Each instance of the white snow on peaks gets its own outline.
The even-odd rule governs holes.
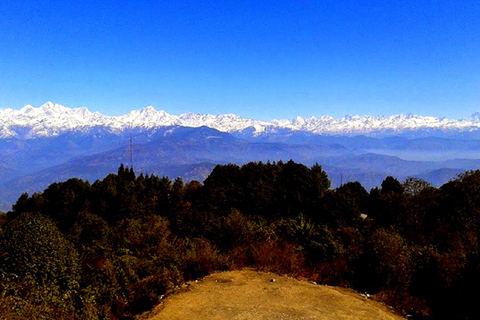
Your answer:
[[[377,116],[379,117],[349,115],[337,119],[327,115],[305,119],[298,117],[292,120],[283,120],[261,121],[240,117],[234,114],[216,115],[185,113],[178,116],[169,114],[162,110],[158,111],[151,106],[120,116],[113,117],[91,112],[86,108],[70,108],[49,102],[38,108],[28,105],[19,110],[7,109],[0,109],[0,138],[6,138],[20,136],[27,138],[55,136],[63,132],[74,131],[83,131],[95,127],[103,127],[114,132],[122,131],[126,129],[136,128],[153,129],[166,126],[174,126],[197,127],[205,126],[224,132],[238,132],[249,128],[255,135],[264,132],[273,132],[277,129],[284,129],[296,131],[306,131],[318,134],[362,134],[386,131],[397,131],[425,129],[456,130],[480,130],[480,113],[476,113],[467,119],[459,120],[411,115]]]
[[[28,105],[19,110],[5,109],[0,109],[0,136],[3,138],[15,136],[17,131],[22,131],[26,137],[45,136],[53,136],[65,131],[77,130],[92,127],[98,125],[103,125],[106,116],[103,116],[98,113],[92,113],[85,108],[70,109],[60,105],[49,102],[38,108]]]

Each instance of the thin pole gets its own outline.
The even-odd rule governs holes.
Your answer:
[[[130,147],[129,149],[130,157],[130,165],[132,169],[133,167],[133,143],[132,132],[130,129],[130,134],[129,143]]]

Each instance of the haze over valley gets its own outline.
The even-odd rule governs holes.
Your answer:
[[[0,173],[3,178],[0,191],[1,208],[7,211],[23,191],[30,193],[41,191],[50,184],[75,177],[93,182],[117,170],[120,164],[133,165],[135,171],[173,178],[180,177],[187,181],[195,180],[203,181],[216,164],[242,164],[252,161],[287,161],[291,159],[309,165],[320,164],[328,174],[333,188],[350,181],[358,181],[368,189],[379,185],[387,175],[393,175],[400,180],[413,176],[426,180],[437,187],[466,171],[480,168],[480,117],[476,114],[461,120],[410,115],[378,116],[348,116],[336,118],[326,115],[304,119],[262,121],[244,118],[231,114],[214,115],[186,113],[178,116],[150,107],[114,117],[91,112],[86,108],[70,108],[49,102],[40,107],[26,106],[18,110],[0,108]]]

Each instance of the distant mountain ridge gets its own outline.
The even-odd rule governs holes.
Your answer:
[[[70,108],[49,102],[38,108],[28,105],[19,110],[10,109],[0,109],[0,139],[6,139],[15,137],[28,138],[57,136],[62,133],[73,131],[85,131],[98,127],[104,128],[113,133],[124,131],[132,128],[150,130],[167,126],[200,127],[205,126],[222,132],[250,134],[254,136],[259,136],[267,134],[275,134],[279,131],[296,132],[305,132],[313,134],[348,135],[366,135],[378,133],[399,133],[407,131],[418,131],[422,130],[433,131],[475,132],[480,131],[480,113],[476,113],[466,119],[459,120],[413,115],[375,116],[355,116],[349,115],[338,119],[327,115],[305,119],[298,117],[292,120],[281,120],[263,121],[245,118],[232,114],[217,115],[185,113],[178,116],[169,114],[162,110],[158,111],[151,106],[139,110],[135,110],[121,116],[109,116],[103,115],[98,112],[91,112],[86,108]]]
[[[252,161],[295,161],[309,166],[319,163],[328,174],[334,188],[347,181],[358,181],[367,189],[378,186],[387,175],[392,175],[401,180],[411,176],[425,179],[438,187],[463,172],[480,168],[480,113],[464,120],[454,120],[408,115],[384,117],[348,116],[338,119],[328,116],[305,119],[261,121],[243,118],[233,114],[211,115],[187,113],[177,116],[149,107],[116,117],[107,116],[81,108],[72,109],[56,104],[48,103],[38,108],[27,106],[19,110],[0,109],[0,210],[8,211],[23,192],[33,193],[44,190],[49,184],[75,177],[93,182],[117,170],[120,164],[133,165],[135,171],[169,177],[203,181],[217,164],[235,163],[239,165]]]

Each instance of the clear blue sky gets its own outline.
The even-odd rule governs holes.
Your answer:
[[[406,113],[454,118],[462,118],[480,110],[480,1],[427,0],[377,1],[312,1],[162,1],[146,0],[126,1],[84,0],[80,1],[2,0],[0,4],[0,108],[20,108],[27,104],[38,106],[50,101],[70,107],[84,107],[110,115],[122,114],[151,105],[173,114],[187,112],[220,114],[235,113],[242,116],[266,120],[284,118],[318,116],[328,114],[339,118],[347,114],[368,115],[388,115]]]

